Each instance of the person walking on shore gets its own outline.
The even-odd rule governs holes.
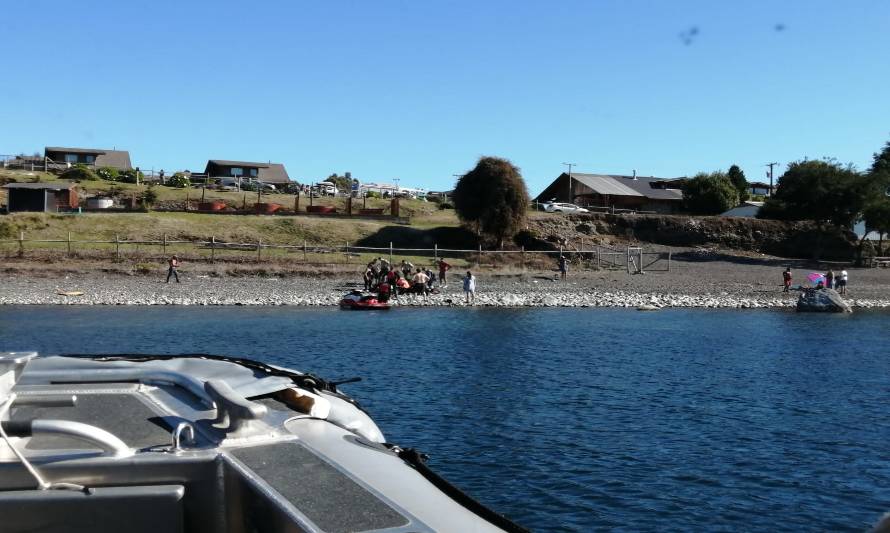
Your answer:
[[[792,281],[792,276],[791,269],[789,266],[783,273],[783,292],[788,293],[790,289]]]
[[[560,255],[558,262],[559,272],[560,270],[560,276],[562,280],[567,280],[567,275],[568,263],[566,258],[564,255]]]
[[[471,271],[467,271],[466,275],[463,280],[463,289],[465,293],[466,301],[467,305],[471,303],[475,304],[476,278],[472,275]]]
[[[846,295],[846,290],[848,278],[848,273],[846,270],[842,270],[839,275],[837,280],[837,284],[838,292],[842,295]]]
[[[447,280],[446,275],[447,271],[451,269],[451,265],[444,261],[444,259],[439,259],[437,264],[439,273],[438,281],[442,288],[447,287]]]
[[[835,274],[833,270],[829,269],[827,273],[825,275],[826,284],[826,288],[832,289],[835,288]]]
[[[180,283],[177,271],[179,265],[179,261],[176,255],[173,255],[168,261],[168,271],[166,281],[168,284],[172,275],[175,279],[176,283]]]

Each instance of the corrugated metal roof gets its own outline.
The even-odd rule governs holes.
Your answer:
[[[622,183],[611,176],[587,174],[572,174],[572,179],[576,180],[590,188],[598,194],[603,195],[626,196],[645,196],[633,189],[626,186]]]
[[[76,186],[76,183],[66,182],[58,182],[56,183],[10,183],[3,186],[3,188],[12,189],[24,189],[47,190],[67,190]]]

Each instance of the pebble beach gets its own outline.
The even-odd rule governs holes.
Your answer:
[[[547,271],[513,274],[479,273],[475,306],[494,307],[621,307],[688,308],[789,308],[795,306],[798,292],[782,294],[780,284],[781,268],[776,265],[754,265],[720,261],[701,263],[680,263],[670,272],[657,272],[633,275],[618,271],[570,272],[568,281],[557,280],[554,272]],[[217,306],[246,305],[335,306],[346,292],[361,287],[358,274],[241,277],[217,276],[185,269],[181,273],[182,283],[164,283],[164,270],[159,269],[157,274],[133,275],[98,273],[64,274],[12,273],[5,276],[0,293],[0,305],[158,305]],[[890,271],[883,269],[850,269],[851,282],[846,300],[856,308],[890,308]],[[396,306],[466,306],[459,277],[452,274],[449,286],[426,298],[403,296],[391,302]],[[800,269],[795,278],[795,283],[810,269]]]

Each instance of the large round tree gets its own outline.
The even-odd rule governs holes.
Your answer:
[[[713,172],[711,173],[700,173],[685,182],[682,188],[684,204],[687,210],[694,214],[709,215],[716,215],[737,206],[739,201],[739,192],[724,172]]]
[[[523,224],[529,204],[529,199],[527,189],[519,169],[506,159],[494,157],[481,157],[474,169],[459,178],[453,193],[453,199],[456,213],[463,223],[470,225],[480,233],[490,237],[502,248],[505,239],[512,236]]]

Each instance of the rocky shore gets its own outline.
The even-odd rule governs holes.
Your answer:
[[[163,277],[90,274],[77,276],[43,277],[12,275],[5,278],[0,289],[0,305],[234,305],[336,306],[345,292],[360,287],[352,278],[289,278],[259,277],[239,278],[183,275],[183,283],[164,283]],[[665,308],[793,308],[797,301],[798,292],[784,294],[777,288],[763,288],[754,283],[716,284],[676,275],[618,276],[612,279],[613,273],[583,275],[565,282],[555,280],[549,272],[538,275],[496,276],[480,276],[475,305],[495,307],[643,307],[652,309]],[[392,302],[397,306],[465,306],[460,280],[456,279],[448,287],[426,299],[408,296]],[[880,291],[868,290],[862,298],[850,294],[847,299],[851,306],[861,308],[890,308],[890,299],[870,296]]]

